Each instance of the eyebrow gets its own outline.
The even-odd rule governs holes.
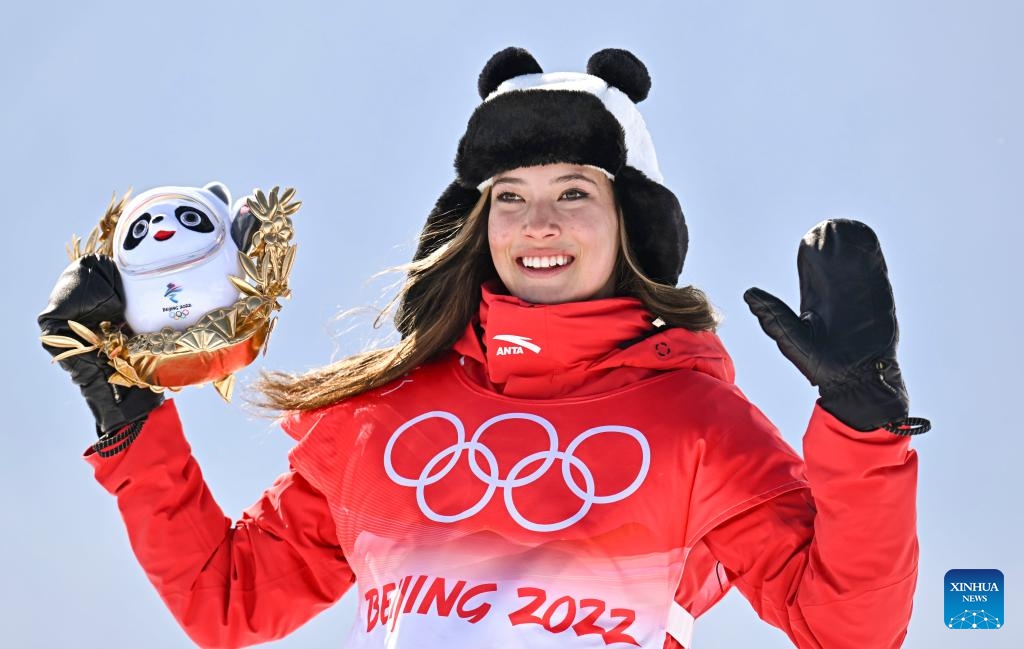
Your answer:
[[[585,181],[597,187],[597,183],[591,179],[579,173],[570,173],[551,180],[550,184],[555,184],[575,180]],[[493,185],[504,183],[520,185],[526,184],[524,180],[513,176],[501,176],[494,180]]]

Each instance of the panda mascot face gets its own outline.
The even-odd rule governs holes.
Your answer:
[[[159,187],[140,194],[128,203],[118,221],[114,234],[114,260],[121,274],[125,290],[126,320],[134,333],[153,333],[168,327],[180,331],[193,324],[209,311],[234,304],[240,294],[227,277],[239,274],[237,248],[230,235],[231,218],[229,209],[230,197],[226,188],[218,183],[212,183],[202,188],[178,187]]]
[[[207,206],[186,196],[161,195],[154,198],[153,202],[140,207],[141,213],[134,217],[118,239],[119,247],[119,261],[128,273],[137,274],[148,270],[163,269],[200,259],[223,242],[226,230],[220,216]]]

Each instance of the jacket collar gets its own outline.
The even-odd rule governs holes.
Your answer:
[[[471,378],[497,392],[509,396],[525,398],[551,398],[589,395],[613,390],[663,371],[685,369],[699,371],[731,383],[734,378],[732,363],[717,336],[710,332],[693,332],[678,328],[656,328],[652,322],[656,319],[634,298],[622,297],[549,305],[530,304],[510,295],[501,295],[485,284],[478,316],[468,327],[453,349],[471,362],[464,363]]]

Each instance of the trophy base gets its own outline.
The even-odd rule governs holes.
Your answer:
[[[246,338],[212,351],[188,351],[165,354],[156,354],[145,352],[129,355],[129,362],[134,367],[143,381],[152,385],[172,389],[220,381],[252,363],[259,354],[267,339],[269,327],[263,326],[254,331]]]

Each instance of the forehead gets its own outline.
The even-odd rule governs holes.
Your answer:
[[[516,168],[498,174],[494,180],[495,184],[506,182],[516,184],[550,184],[554,182],[563,181],[577,180],[581,177],[599,186],[605,186],[611,183],[603,171],[590,166],[567,163],[550,164]]]

